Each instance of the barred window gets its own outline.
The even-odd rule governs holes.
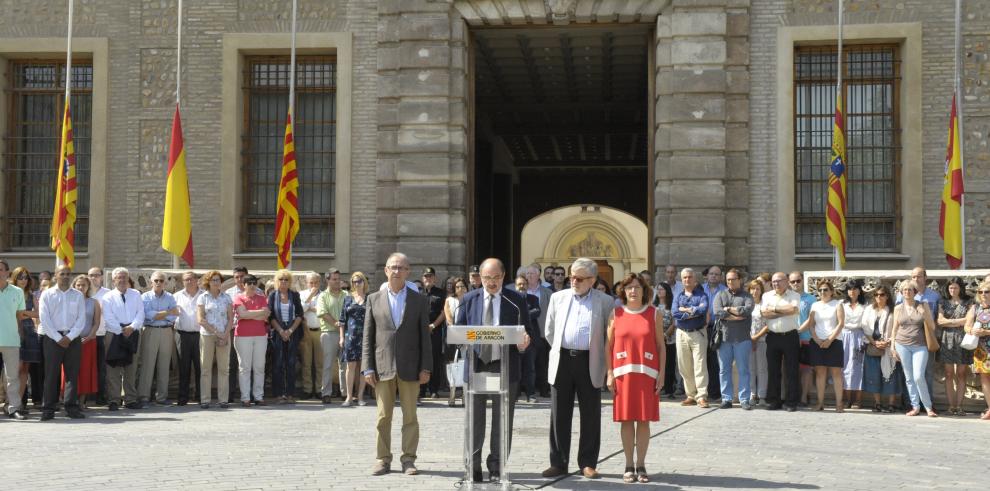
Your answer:
[[[294,120],[294,140],[299,182],[298,201],[301,228],[292,247],[294,251],[334,252],[336,139],[336,59],[331,56],[297,57],[296,78],[296,106]],[[244,78],[245,125],[242,146],[243,178],[242,251],[274,251],[275,219],[283,153],[283,144],[288,105],[290,60],[288,56],[247,57]]]
[[[846,126],[847,165],[847,252],[900,252],[900,147],[899,104],[900,64],[897,45],[862,45],[843,47],[843,83]],[[824,216],[827,199],[827,185],[835,107],[837,46],[795,47],[795,122],[794,148],[795,180],[795,252],[800,253],[830,252]]]
[[[48,250],[50,243],[50,226],[54,209],[64,104],[66,65],[64,61],[16,60],[10,62],[7,81],[9,106],[7,131],[4,137],[4,156],[2,171],[4,176],[3,227],[0,250],[16,251]],[[91,165],[91,134],[93,67],[89,60],[72,61],[71,108],[73,137],[77,169],[77,217],[74,231],[76,251],[86,251],[88,243],[89,184]]]

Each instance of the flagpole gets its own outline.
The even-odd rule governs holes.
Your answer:
[[[178,0],[177,13],[177,51],[176,74],[176,110],[179,110],[180,103],[181,81],[181,63],[182,33],[182,16],[183,0]],[[180,267],[179,257],[173,253],[172,256],[172,266],[173,270],[178,270]]]
[[[960,160],[960,171],[965,179],[964,136],[963,98],[962,87],[962,65],[960,61],[962,8],[961,0],[956,0],[955,7],[954,72],[954,87],[956,106],[959,144],[958,149]],[[960,220],[962,255],[960,268],[964,270],[967,268],[966,257],[966,231],[965,208],[965,192],[960,197]]]
[[[71,91],[72,48],[72,31],[74,7],[74,0],[69,0],[68,5],[67,43],[67,47],[65,79],[65,104],[69,104]],[[64,263],[56,250],[56,269]],[[60,162],[59,169],[64,164]],[[56,179],[62,179],[61,174]],[[66,124],[63,117],[63,125]],[[59,158],[61,161],[62,157],[60,154]],[[63,107],[63,112],[66,110]]]
[[[290,61],[289,98],[289,105],[288,113],[291,119],[290,123],[291,127],[291,133],[294,139],[294,126],[295,120],[294,113],[295,91],[296,59],[296,22],[297,0],[293,0],[292,5],[291,28]],[[286,269],[291,271],[292,267],[291,259],[286,263]],[[291,241],[288,245],[289,258],[291,258],[292,246]]]
[[[837,68],[837,84],[836,89],[839,96],[842,92],[842,67],[843,55],[842,51],[843,45],[843,0],[837,0],[838,6],[838,45]],[[842,268],[838,246],[833,246],[833,271],[841,271]],[[837,111],[842,108],[836,108]],[[836,98],[837,101],[841,99]]]

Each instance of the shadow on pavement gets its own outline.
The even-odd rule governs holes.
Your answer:
[[[820,489],[819,486],[805,484],[769,481],[765,480],[733,476],[700,475],[684,474],[662,474],[657,473],[651,474],[649,483],[634,485],[639,487],[648,486],[653,489],[668,490],[697,489],[790,489]],[[524,485],[537,489],[561,489],[582,490],[627,489],[631,485],[621,482],[621,476],[603,475],[603,479],[590,480],[574,475],[548,484],[545,479],[535,478],[531,480],[524,478],[525,474],[521,474],[514,477],[514,484]]]

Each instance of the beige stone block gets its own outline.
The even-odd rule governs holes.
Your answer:
[[[654,135],[654,146],[657,152],[669,151],[671,144],[670,138],[671,132],[671,125],[668,123],[658,123]],[[662,104],[664,99],[662,99],[658,104]]]
[[[703,122],[707,121],[720,122],[725,119],[726,106],[724,97],[717,95],[709,94],[699,95],[675,94],[664,99],[665,103],[657,104],[657,113],[656,117],[658,122]]]
[[[748,241],[745,239],[731,239],[726,241],[725,248],[725,264],[746,267],[750,264],[750,247]]]
[[[695,209],[704,208],[719,209],[725,207],[726,187],[720,180],[676,180],[671,182],[669,194],[671,209]]]
[[[668,262],[678,265],[699,265],[724,264],[725,260],[725,245],[722,241],[717,242],[705,241],[700,240],[696,241],[681,239],[676,241],[671,241],[669,245],[670,251]]]
[[[729,196],[726,200],[729,209],[725,213],[725,237],[745,238],[749,236],[749,225],[748,196],[738,197]]]
[[[376,219],[377,229],[380,236],[397,236],[397,218],[395,214],[380,210],[376,215]]]
[[[749,149],[749,131],[747,126],[738,124],[730,125],[725,128],[725,151],[745,151]]]
[[[659,181],[655,183],[654,194],[654,207],[658,210],[665,210],[671,208],[671,188],[672,184],[671,181]]]
[[[726,152],[725,157],[725,161],[726,179],[733,180],[750,180],[749,155],[745,152]]]
[[[726,173],[726,158],[722,155],[706,155],[702,156],[692,155],[676,155],[670,156],[670,170],[669,174],[672,179],[695,179],[720,180],[724,178]]]
[[[669,66],[672,64],[672,57],[671,50],[672,40],[669,38],[662,38],[658,40],[656,48],[655,59],[656,65],[660,67]]]
[[[726,91],[726,82],[727,72],[721,69],[707,69],[697,68],[695,69],[681,69],[673,70],[670,76],[670,88],[671,92],[680,93],[690,93],[709,92],[718,93]]]
[[[448,14],[401,14],[399,24],[399,37],[400,41],[411,40],[442,40],[449,39],[451,34],[450,29],[450,20]]]
[[[391,98],[398,97],[400,93],[399,89],[400,85],[400,75],[393,73],[379,73],[377,79],[376,88],[377,86],[377,94],[379,98]]]
[[[417,126],[402,126],[397,132],[397,150],[401,152],[441,152],[450,150],[450,130],[445,126],[415,125]]]
[[[720,238],[724,236],[726,218],[725,213],[719,212],[700,212],[693,210],[673,211],[669,216],[669,232],[671,237],[707,237]]]
[[[443,240],[416,241],[400,238],[396,245],[396,249],[406,254],[409,258],[414,270],[418,270],[426,266],[434,266],[447,264],[449,260],[448,253],[448,244],[444,235]]]
[[[395,198],[397,205],[403,209],[446,208],[450,206],[450,190],[448,186],[444,185],[420,185],[400,184],[396,190],[395,194]]]
[[[398,123],[405,125],[432,124],[443,124],[449,122],[450,116],[449,100],[445,98],[400,100],[398,107]]]
[[[398,234],[401,236],[411,237],[434,236],[444,236],[448,235],[449,225],[449,215],[433,213],[399,213],[396,218]]]
[[[719,40],[684,38],[675,38],[671,45],[671,63],[675,65],[700,65],[709,64],[720,65],[725,63],[727,54],[726,49],[726,42],[723,40]]]
[[[377,52],[377,66],[378,70],[397,70],[400,66],[400,47],[396,46],[387,46],[387,45],[379,48]]]
[[[727,21],[726,36],[749,36],[750,21],[750,17],[748,13],[731,13],[727,15]]]
[[[378,118],[377,122],[379,126],[393,126],[398,124],[398,104],[389,102],[380,102],[377,105],[377,114]]]
[[[446,180],[449,176],[449,157],[444,154],[437,154],[435,155],[403,155],[398,161],[396,167],[396,173],[397,179],[404,182],[408,181],[427,180]]]
[[[376,178],[380,181],[395,181],[397,178],[396,166],[398,161],[397,159],[381,158],[377,160],[376,171]]]
[[[377,133],[378,141],[378,151],[384,153],[394,153],[398,151],[397,135],[397,131],[393,130],[380,128]]]
[[[397,190],[395,182],[385,183],[380,182],[378,188],[376,189],[378,198],[378,210],[387,209],[392,209],[396,208],[396,192]]]
[[[720,150],[726,148],[726,128],[721,125],[696,125],[681,124],[670,127],[670,150]]]
[[[659,237],[670,237],[670,214],[668,209],[663,209],[658,211],[654,216],[654,234]]]
[[[671,155],[667,153],[655,155],[654,164],[654,176],[656,181],[661,181],[670,180],[672,172],[671,165]]]
[[[727,81],[726,93],[735,94],[748,94],[750,90],[750,73],[746,70],[728,70],[726,73],[726,83]]]
[[[749,199],[749,185],[747,181],[729,181],[725,183],[725,202],[729,208],[745,207]]]
[[[673,36],[693,36],[724,35],[727,29],[726,12],[707,12],[685,11],[675,11],[671,17],[670,27]]]
[[[673,93],[673,79],[674,75],[673,71],[667,68],[658,68],[656,75],[656,96],[663,96]]]
[[[451,50],[449,46],[433,44],[404,42],[398,50],[399,57],[397,66],[401,68],[444,67],[451,66]]]
[[[398,86],[397,95],[408,96],[445,96],[453,92],[450,86],[450,75],[447,69],[404,69],[400,70],[398,78]]]
[[[725,63],[727,65],[739,65],[748,66],[750,62],[750,44],[747,38],[738,37],[736,38],[731,38],[726,42],[727,52]]]
[[[750,114],[749,109],[750,107],[748,98],[744,97],[732,97],[726,99],[726,123],[748,123]]]

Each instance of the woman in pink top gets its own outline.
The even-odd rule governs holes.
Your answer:
[[[233,301],[233,306],[236,313],[234,333],[234,344],[238,358],[239,382],[242,406],[252,401],[257,405],[264,405],[264,390],[265,356],[267,345],[268,328],[267,321],[270,316],[267,299],[258,289],[258,278],[249,274],[244,278],[245,286],[244,293],[236,295]]]

